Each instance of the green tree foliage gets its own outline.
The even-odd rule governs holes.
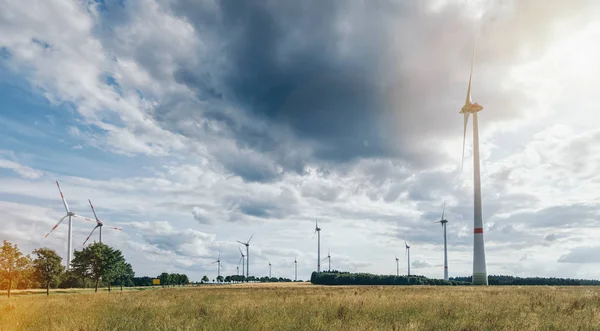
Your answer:
[[[224,281],[224,277],[220,275],[217,277],[217,282],[220,283]]]
[[[80,251],[75,250],[73,259],[71,264],[73,270],[76,275],[82,278],[90,278],[94,281],[95,291],[97,292],[99,283],[101,279],[107,282],[110,292],[110,283],[117,277],[119,269],[119,264],[124,263],[124,259],[121,252],[110,247],[102,243],[95,243],[86,247]]]
[[[458,281],[447,281],[439,279],[430,279],[423,276],[413,276],[377,275],[365,273],[359,273],[339,272],[322,272],[321,273],[313,272],[311,276],[311,283],[322,285],[467,285],[467,283]]]
[[[61,265],[62,259],[54,250],[47,248],[41,248],[33,251],[33,253],[38,257],[33,261],[34,275],[36,279],[46,290],[47,295],[49,295],[49,290],[51,286],[57,286],[60,282],[65,270],[65,267]]]
[[[206,283],[209,282],[209,278],[205,275],[204,275],[201,280],[202,283]]]
[[[153,286],[153,277],[150,277],[145,276],[141,277],[133,277],[132,282],[133,282],[133,286]]]
[[[157,278],[161,279],[160,280],[160,283],[163,287],[171,284],[171,276],[169,273],[163,272]]]
[[[133,279],[135,275],[134,271],[129,263],[127,263],[123,260],[122,262],[118,263],[115,269],[114,282],[115,284],[120,286],[120,290],[122,291],[124,286],[133,286]]]
[[[16,244],[12,244],[5,240],[0,250],[0,286],[7,289],[8,298],[10,298],[11,290],[18,282],[20,278],[28,274],[31,269],[31,260],[29,255],[25,256],[21,253]]]

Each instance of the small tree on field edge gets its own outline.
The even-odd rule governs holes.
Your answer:
[[[33,261],[34,273],[35,277],[46,289],[47,297],[49,294],[49,290],[51,286],[59,284],[66,268],[61,265],[62,259],[54,250],[47,248],[41,248],[33,251],[33,254],[37,255],[37,258]]]
[[[1,249],[0,247],[0,283],[6,284],[8,298],[10,298],[12,287],[18,282],[19,278],[29,271],[31,266],[31,260],[29,255],[25,256],[21,253],[16,244],[13,245],[4,239]]]

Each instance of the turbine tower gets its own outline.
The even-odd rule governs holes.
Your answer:
[[[471,97],[471,87],[475,48],[474,47],[473,52],[467,94],[465,104],[459,113],[464,114],[464,125],[463,144],[462,163],[464,166],[464,153],[466,136],[466,132],[469,116],[473,114],[473,159],[474,181],[474,235],[473,258],[473,270],[472,285],[488,285],[488,281],[486,267],[485,252],[483,232],[482,207],[481,194],[479,147],[478,112],[484,108],[477,103],[473,103]]]
[[[443,227],[444,241],[444,280],[448,281],[448,269],[447,250],[447,246],[446,227],[448,222],[444,217],[445,207],[445,203],[444,205],[441,220],[434,223],[441,223],[442,227]]]
[[[269,269],[269,278],[271,278],[271,266],[272,266],[270,262],[271,261],[268,261]]]
[[[221,262],[220,259],[220,252],[218,255],[218,259],[211,264],[217,263],[218,265],[218,278],[220,275]]]
[[[399,276],[399,259],[396,255],[395,258],[397,270],[397,276]]]
[[[404,241],[405,243],[405,258],[407,253],[408,255],[408,276],[410,276],[410,246],[408,245],[406,241]]]
[[[102,226],[106,226],[103,222],[99,220],[95,212],[95,210],[91,202],[92,201],[88,199],[91,208],[93,212],[94,216],[96,220],[96,225],[86,239],[83,244],[84,245],[89,239],[97,228],[99,228],[99,242],[102,243]],[[107,226],[108,228],[121,231],[123,230],[120,228],[115,227],[111,226]]]
[[[249,243],[253,236],[253,233],[246,243],[240,241],[236,241],[239,243],[246,246],[247,253],[246,254],[246,276],[248,279],[249,275]]]
[[[317,233],[318,237],[318,245],[317,264],[317,271],[319,274],[320,270],[320,234],[321,228],[318,227],[317,219],[315,219],[315,233]]]
[[[297,260],[296,256],[294,261],[295,265],[295,281],[297,281]]]
[[[328,260],[329,264],[328,268],[328,272],[332,271],[331,270],[331,262],[330,249],[329,247],[327,258],[326,256],[326,260]]]
[[[238,267],[239,269],[239,265],[241,261],[242,269],[242,276],[244,276],[244,272],[245,268],[244,267],[244,262],[245,256],[244,254],[238,246],[238,250],[239,249],[241,255],[240,262],[238,262]]]
[[[58,188],[64,207],[66,211],[66,215],[61,218],[45,236],[46,239],[67,217],[68,219],[68,233],[67,252],[66,269],[70,271],[70,265],[72,258],[72,217],[82,218],[87,221],[94,222],[92,219],[85,217],[80,216],[71,211],[70,210],[67,202],[62,192],[58,181],[55,182]]]

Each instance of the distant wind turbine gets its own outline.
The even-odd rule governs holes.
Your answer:
[[[474,173],[474,236],[473,259],[473,276],[472,281],[473,285],[488,285],[488,280],[487,276],[483,230],[481,190],[480,173],[479,146],[478,117],[478,112],[484,108],[477,103],[473,103],[471,97],[471,90],[472,76],[475,50],[474,46],[467,94],[465,104],[459,113],[464,114],[464,125],[463,146],[462,163],[464,166],[464,153],[466,136],[466,132],[469,116],[473,113],[473,151]]]
[[[244,276],[244,270],[245,270],[244,266],[244,262],[245,256],[244,254],[238,246],[238,250],[239,249],[241,256],[240,261],[238,263],[238,268],[241,261],[242,269],[242,276]]]
[[[103,224],[103,222],[99,220],[90,199],[88,199],[88,201],[93,212],[94,216],[96,220],[96,225],[86,239],[83,244],[84,246],[96,229],[99,228],[99,242],[102,243],[102,228],[105,226],[110,229],[122,231],[122,230],[123,229],[112,226],[110,226]]]
[[[399,276],[399,259],[396,255],[395,258],[397,270],[397,276]]]
[[[271,269],[272,265],[271,265],[270,261],[268,261],[269,269],[269,278],[271,278]]]
[[[297,281],[297,258],[296,256],[294,261],[295,265],[295,281]]]
[[[405,259],[406,257],[406,253],[408,256],[408,276],[410,276],[410,246],[406,243],[408,242],[404,241],[405,243]]]
[[[315,233],[317,233],[318,237],[318,245],[317,264],[317,271],[319,274],[320,270],[320,234],[321,228],[318,227],[318,223],[316,218],[315,220]]]
[[[211,264],[217,263],[218,265],[218,278],[220,275],[221,262],[220,259],[220,252],[218,255],[218,259]]]
[[[326,256],[326,260],[328,260],[329,264],[328,268],[328,272],[332,271],[331,270],[331,262],[330,249],[329,247],[327,258]]]
[[[91,218],[80,216],[76,214],[70,210],[67,202],[62,192],[58,181],[55,182],[58,188],[64,207],[66,211],[66,215],[61,218],[44,237],[46,238],[68,217],[68,229],[67,254],[66,269],[70,271],[70,266],[72,258],[72,217],[82,218],[87,221],[94,222]]]
[[[448,221],[444,218],[445,207],[445,203],[444,205],[441,220],[434,223],[441,223],[442,227],[443,227],[444,241],[444,280],[448,281],[448,269],[447,248],[447,244],[446,229]]]
[[[249,243],[253,236],[253,233],[246,243],[240,241],[236,241],[239,243],[246,246],[247,253],[246,254],[246,276],[248,279],[249,275]]]

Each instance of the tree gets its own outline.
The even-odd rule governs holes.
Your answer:
[[[221,283],[222,282],[224,281],[224,277],[220,275],[217,277],[217,282]]]
[[[47,248],[41,248],[33,251],[33,253],[38,256],[33,262],[34,272],[34,276],[42,285],[46,290],[48,297],[50,286],[58,285],[65,270],[65,267],[61,265],[62,259],[54,250]]]
[[[171,280],[171,275],[165,272],[162,272],[158,277],[160,280],[160,284],[163,286],[167,286],[170,284]]]
[[[202,283],[206,283],[209,282],[209,278],[205,275],[204,275],[201,280]]]
[[[121,252],[110,247],[102,243],[95,243],[86,247],[80,251],[75,251],[71,265],[75,274],[81,277],[89,277],[95,282],[95,292],[97,292],[100,279],[107,281],[110,289],[110,283],[114,278],[119,265],[119,263],[124,263],[124,259]]]
[[[8,299],[10,297],[12,288],[23,274],[29,270],[31,263],[29,255],[25,256],[21,253],[16,244],[13,245],[4,239],[0,252],[0,283],[6,283]]]
[[[125,262],[124,263],[124,259],[123,262],[119,263],[115,271],[115,281],[120,285],[120,289],[122,292],[123,288],[123,285],[132,284],[133,284],[133,280],[135,276],[135,274],[130,264]]]

